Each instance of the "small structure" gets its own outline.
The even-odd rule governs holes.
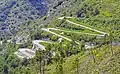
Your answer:
[[[61,37],[60,39],[59,37],[58,42],[61,43],[63,39]]]
[[[87,49],[94,48],[94,44],[91,42],[87,42],[85,45],[85,49]]]
[[[0,42],[1,46],[3,43],[1,40]]]

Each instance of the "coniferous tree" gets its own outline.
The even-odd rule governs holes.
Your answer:
[[[37,63],[38,61],[39,65],[39,70],[40,74],[42,74],[42,66],[43,56],[43,52],[39,50],[37,50],[36,53],[35,58]]]
[[[112,56],[114,54],[112,46],[114,46],[112,44],[114,40],[114,36],[113,36],[112,32],[110,32],[108,37],[109,39],[110,45],[110,49],[112,53]]]

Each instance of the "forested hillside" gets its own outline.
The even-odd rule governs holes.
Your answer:
[[[120,1],[118,0],[25,0],[27,1],[21,0],[16,1],[18,2],[12,2],[12,6],[11,3],[7,5],[8,7],[12,7],[13,8],[6,9],[6,7],[1,8],[1,4],[0,8],[5,10],[4,12],[0,11],[1,15],[0,20],[0,24],[4,24],[0,26],[1,29],[0,34],[1,38],[0,43],[0,74],[120,74]],[[9,24],[13,26],[12,31],[13,32],[6,30],[6,29]],[[6,16],[2,16],[3,13],[10,10],[13,12],[9,12]],[[9,38],[9,34],[4,35],[7,31],[12,33]],[[29,9],[25,11],[20,10],[25,8],[23,7],[27,7]],[[15,29],[17,24],[19,31],[17,28],[17,31],[13,31],[14,27]],[[23,15],[25,15],[21,12],[23,12],[27,15],[24,18]],[[14,18],[13,22],[18,22],[14,24],[11,20]],[[19,16],[13,14],[20,14]],[[9,0],[8,0],[4,3],[9,2]],[[19,11],[19,5],[21,5]],[[41,5],[45,5],[46,6],[41,6]],[[3,20],[3,17],[4,17],[5,20]],[[5,17],[7,16],[11,16],[9,17]],[[14,16],[18,16],[17,18]],[[8,36],[8,38],[5,37]]]

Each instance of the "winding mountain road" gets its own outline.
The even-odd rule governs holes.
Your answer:
[[[51,29],[48,28],[42,28],[42,30],[50,33],[62,38],[68,40],[68,41],[72,41],[72,40],[66,37],[60,35],[49,30]]]
[[[21,58],[25,58],[29,59],[34,57],[35,55],[36,50],[40,49],[41,50],[45,50],[45,45],[44,47],[41,43],[40,45],[40,42],[51,43],[53,42],[51,42],[40,40],[33,40],[32,42],[33,46],[32,49],[24,48],[17,49],[19,50],[13,54],[15,54],[19,57]]]
[[[99,36],[103,36],[105,35],[94,34],[88,33],[78,32],[68,31],[59,29],[53,28],[47,28],[50,30],[56,30],[65,32],[74,33],[84,34],[88,35]]]
[[[32,50],[34,50],[34,51],[38,50],[38,48],[42,50],[45,50],[45,46],[44,46],[41,44],[39,43],[42,42],[48,43],[52,44],[52,42],[45,41],[41,40],[33,40],[32,43],[33,45]]]
[[[100,33],[104,35],[109,35],[109,33],[106,33],[92,28],[82,25],[76,23],[66,19],[66,21],[72,24],[85,28],[96,32]],[[61,17],[57,19],[63,20],[65,18],[74,18],[72,17]]]
[[[40,45],[40,42],[53,43],[51,42],[40,40],[33,40],[32,42],[33,46],[32,49],[28,49],[26,48],[18,49],[20,50],[14,53],[19,57],[24,58],[29,58],[27,59],[32,58],[35,56],[35,51],[38,49],[45,50],[45,45],[44,47],[41,43]],[[73,33],[78,33],[90,35],[101,36],[105,36],[106,34],[109,35],[109,34],[95,29],[82,25],[75,23],[69,20],[65,20],[68,22],[75,25],[88,29],[102,34],[103,35],[95,34],[85,33],[79,32],[75,32]],[[62,38],[66,40],[71,42],[72,40],[68,38],[63,36],[49,30],[56,30],[65,32],[69,32],[72,33],[72,31],[67,31],[59,29],[53,28],[42,28],[41,30],[45,31],[57,36]],[[91,48],[94,46],[89,47],[91,46],[85,45],[86,47],[87,49],[87,47]],[[65,17],[61,17],[59,19],[61,20],[65,18]],[[75,41],[78,45],[80,43],[76,41]],[[73,18],[71,17],[66,17],[67,18]]]

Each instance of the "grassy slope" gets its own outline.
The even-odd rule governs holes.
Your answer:
[[[78,58],[79,56],[79,74],[92,74],[90,73],[95,74],[99,74],[103,73],[108,74],[119,74],[120,72],[120,61],[119,63],[120,57],[120,51],[119,47],[114,47],[114,54],[115,55],[111,56],[111,51],[108,49],[107,48],[105,45],[102,49],[98,50],[94,50],[93,53],[94,51],[95,61],[96,61],[94,64],[93,60],[92,56],[94,56],[89,53],[91,52],[87,53],[84,54],[80,53],[79,52]],[[76,72],[76,67],[74,63],[74,61],[77,56],[78,55],[73,55],[64,59],[66,59],[66,60],[64,64],[63,63],[64,73],[67,74],[75,74]],[[56,70],[55,68],[55,64],[50,64],[52,65],[48,65],[47,68],[46,74],[54,74]]]
[[[120,12],[120,9],[119,11],[120,5],[120,1],[118,0],[85,0],[82,4],[76,7],[75,8],[75,4],[72,5],[74,6],[70,8],[70,9],[73,14],[77,14],[75,13],[78,9],[79,10],[83,8],[86,12],[84,12],[88,17],[82,21],[84,22],[82,23],[89,24],[91,26],[96,27],[94,28],[99,28],[99,30],[104,30],[108,33],[111,28],[113,31],[114,27],[116,29],[112,32],[114,32],[115,30],[116,34],[119,33],[119,30],[117,30],[119,26],[119,21],[116,20],[119,19],[120,15],[119,16]],[[119,74],[120,72],[120,65],[119,67],[120,63],[119,62],[120,51],[119,47],[115,47],[114,49],[115,55],[113,56],[112,57],[110,51],[108,47],[104,47],[100,50],[97,50],[97,53],[95,59],[96,59],[96,63],[93,63],[93,59],[90,57],[93,56],[89,54],[85,54],[83,55],[79,54],[80,61],[79,62],[79,70],[80,74],[99,74],[103,73],[108,74]],[[76,68],[75,69],[73,62],[72,64],[74,58],[78,56],[77,55],[73,55],[73,56],[66,58],[66,61],[63,66],[64,68],[65,74],[75,74]],[[54,74],[55,70],[55,64],[50,64],[52,65],[47,66],[47,74]],[[101,12],[99,14],[95,16],[90,13],[93,12],[94,12],[96,8]],[[91,11],[86,9],[91,8],[94,10]],[[73,8],[73,12],[72,10]]]
[[[115,37],[120,37],[120,33],[119,35],[120,30],[118,30],[120,27],[120,19],[119,21],[120,13],[120,9],[119,11],[120,7],[120,1],[118,0],[85,0],[84,3],[80,6],[81,10],[83,7],[84,14],[85,12],[87,19],[86,17],[83,21],[84,24],[88,24],[96,28],[99,28],[101,30],[105,30],[106,32],[110,32],[110,30],[112,30],[112,34],[113,33]],[[95,16],[93,14],[95,13],[95,9],[98,9],[99,10],[99,14]]]
[[[119,16],[120,12],[120,1],[118,0],[85,0],[84,3],[78,6],[76,3],[77,7],[76,8],[74,3],[73,5],[74,6],[70,8],[72,13],[75,14],[77,13],[74,13],[78,10],[79,10],[83,8],[86,12],[84,12],[88,17],[83,20],[83,23],[88,24],[91,26],[93,26],[95,28],[99,28],[99,30],[106,30],[104,31],[109,32],[110,29],[114,31],[111,32],[115,32],[115,36],[116,36],[120,35],[117,33],[120,33],[118,29],[119,29],[120,24],[119,20],[120,14]],[[119,47],[114,47],[114,56],[111,56],[111,55],[110,51],[108,47],[103,47],[102,49],[97,51],[96,57],[95,60],[96,58],[96,63],[93,63],[93,59],[91,59],[91,56],[93,56],[89,54],[85,54],[81,56],[81,54],[79,54],[80,61],[79,62],[79,70],[80,74],[103,74],[101,73],[108,74],[119,74],[120,72],[120,51]],[[73,58],[74,60],[76,56],[77,58],[77,55],[73,55],[73,56],[66,58],[66,61],[63,66],[64,68],[65,74],[75,74],[76,69],[73,64]],[[50,64],[52,65],[47,66],[47,74],[54,74],[55,70],[55,64]],[[96,8],[101,12],[99,14],[95,16],[90,13],[93,12],[94,12]],[[86,9],[91,8],[94,9],[91,11]],[[71,10],[73,9],[74,11]]]
[[[110,21],[114,20],[119,19],[120,15],[120,1],[118,0],[84,0],[84,3],[81,3],[80,0],[75,0],[78,2],[74,3],[74,1],[71,7],[69,7],[61,9],[61,14],[65,12],[67,17],[69,15],[71,14],[69,13],[76,14],[77,11],[83,8],[83,9],[87,10],[88,7],[93,8],[93,10],[94,12],[96,8],[98,8],[100,12],[100,14],[96,16],[91,15],[90,12],[91,11],[86,11],[86,13],[84,13],[90,17],[88,18],[86,18],[83,22],[83,23],[88,24],[101,29],[101,28],[107,31],[109,30],[109,27],[113,29],[114,28],[119,28],[119,21],[113,22]],[[88,54],[81,55],[81,54],[78,55],[80,60],[79,61],[79,68],[80,74],[89,74],[93,72],[93,74],[97,74],[101,73],[112,74],[120,72],[120,65],[119,61],[120,59],[119,55],[120,57],[119,51],[120,53],[120,49],[116,48],[115,49],[115,55],[111,57],[111,53],[108,53],[111,51],[104,47],[99,51],[98,52],[97,50],[98,54],[96,54],[96,63],[93,63],[93,59],[91,59],[92,54],[91,56],[88,52]],[[77,55],[73,55],[70,57],[66,58],[66,61],[63,66],[64,66],[64,68],[65,74],[75,74],[76,68],[73,63],[74,59],[78,56]],[[47,66],[47,73],[45,74],[53,74],[55,71],[55,64],[52,64]],[[36,26],[34,29],[32,25],[33,24],[35,24],[34,22],[30,24],[30,29],[32,29],[34,31],[41,22],[38,19],[38,23],[36,23]],[[55,18],[51,19],[56,21],[49,23],[50,24],[54,25],[60,23],[57,21],[59,20]],[[34,70],[31,70],[31,74],[35,74]],[[34,66],[30,65],[32,66],[32,69],[35,69]],[[119,30],[115,31],[116,32],[120,33]],[[24,71],[24,69],[23,67],[21,71]],[[105,23],[101,23],[102,22],[104,21],[105,20]],[[87,7],[85,6],[87,3]],[[107,22],[111,23],[107,23],[106,22]],[[24,72],[22,73],[24,74]],[[97,20],[99,21],[96,21]],[[115,24],[117,25],[114,25]],[[19,72],[19,69],[18,70]]]
[[[84,13],[85,17],[82,21],[82,18],[80,21],[83,25],[83,22],[85,26],[86,25],[99,30],[104,31],[108,33],[109,33],[111,29],[114,34],[116,38],[116,36],[119,37],[120,37],[120,33],[119,35],[120,30],[118,30],[120,27],[120,19],[119,21],[120,14],[119,16],[120,12],[120,4],[119,0],[83,0],[81,3],[81,0],[70,0],[73,1],[71,6],[63,8],[62,8],[60,13],[63,14],[63,13],[67,14],[64,16],[70,16],[71,13],[73,16],[77,16],[76,15],[79,10],[82,14],[83,15]],[[95,12],[96,8],[97,10],[98,8],[99,14],[95,15],[94,16]],[[53,22],[49,24],[53,24],[52,25],[56,23],[56,22],[51,21]],[[56,19],[53,20],[57,21]]]
[[[87,24],[85,24],[79,21],[78,20],[77,22],[78,18],[68,18],[70,19],[66,18],[69,20],[78,24],[83,25],[87,27],[92,28],[97,30],[101,30],[101,29],[91,26]],[[86,32],[93,34],[100,34],[100,33],[92,31],[92,33],[89,29],[85,29]],[[80,27],[80,26],[79,25],[79,27]]]

